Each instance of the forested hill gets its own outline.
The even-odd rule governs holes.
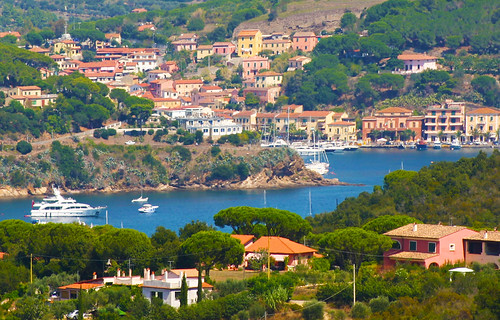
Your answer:
[[[418,218],[425,223],[436,223],[440,222],[468,226],[475,228],[496,227],[500,224],[500,152],[496,150],[488,157],[483,151],[476,158],[463,158],[456,162],[439,162],[423,168],[419,172],[398,170],[387,175],[384,179],[384,187],[375,186],[373,193],[363,192],[356,198],[348,198],[339,205],[338,209],[332,212],[308,217],[315,233],[327,232],[339,228],[354,226],[358,227],[370,220],[381,215],[390,215],[403,214]]]

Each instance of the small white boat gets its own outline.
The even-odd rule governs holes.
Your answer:
[[[133,199],[132,198],[131,202],[146,202],[148,201],[148,197],[143,197],[142,194],[139,198]]]
[[[440,149],[442,148],[442,144],[441,141],[437,140],[438,141],[435,141],[433,145],[433,149]]]
[[[127,145],[135,145],[135,142],[131,140],[129,140],[124,143]]]
[[[453,141],[450,146],[450,150],[458,150],[462,148],[462,147],[459,141],[457,140],[453,140]]]
[[[144,213],[154,213],[159,206],[155,206],[150,204],[145,204],[140,208],[138,210],[139,212]]]

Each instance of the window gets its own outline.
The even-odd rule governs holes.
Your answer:
[[[436,243],[434,242],[429,242],[428,245],[428,249],[429,253],[435,253],[436,251]]]
[[[485,251],[486,255],[499,256],[500,254],[500,243],[498,242],[486,242],[485,245]]]
[[[180,291],[176,291],[175,294],[175,300],[180,300],[180,295],[181,295]]]
[[[417,242],[415,241],[410,241],[410,251],[416,251],[417,249]]]
[[[401,249],[401,243],[399,241],[395,240],[394,242],[393,240],[392,249]]]
[[[455,250],[455,245],[456,244],[453,243],[449,244],[449,251],[450,251],[454,252]]]
[[[473,254],[481,254],[482,252],[482,242],[478,241],[472,241],[468,242],[468,253]]]

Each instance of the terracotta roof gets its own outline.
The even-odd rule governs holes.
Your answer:
[[[50,52],[50,50],[45,48],[36,47],[32,47],[34,48],[29,49],[29,51],[34,52]]]
[[[391,107],[376,111],[375,114],[386,113],[412,113],[412,111],[408,109],[399,107]]]
[[[461,226],[447,226],[443,225],[423,224],[415,224],[411,223],[402,227],[383,233],[388,236],[399,237],[421,238],[438,239],[468,228]],[[414,225],[416,226],[416,230],[414,232]]]
[[[251,36],[255,36],[261,30],[255,29],[251,29],[253,30],[242,30],[238,33],[237,37]]]
[[[202,288],[212,288],[215,287],[205,282],[202,283]]]
[[[208,50],[213,48],[213,46],[211,45],[199,45],[197,48],[197,50]]]
[[[308,59],[311,60],[311,58],[304,56],[296,56],[288,59],[290,60],[288,61],[303,61]]]
[[[253,235],[246,235],[232,234],[231,237],[241,241],[240,242],[244,245],[245,245],[251,241],[255,238]]]
[[[425,260],[436,256],[439,254],[433,253],[414,252],[410,252],[404,251],[389,256],[390,259],[405,260]]]
[[[0,38],[2,38],[8,35],[11,35],[17,37],[15,38],[20,38],[21,36],[21,34],[20,33],[16,31],[12,32],[13,31],[9,31],[7,32],[0,32]]]
[[[279,114],[275,113],[257,113],[256,116],[258,118],[273,118]]]
[[[186,34],[182,34],[177,38],[180,39],[186,39],[197,38],[198,36],[194,33],[184,33]]]
[[[479,108],[468,112],[469,115],[482,114],[489,114],[496,115],[500,114],[500,111],[497,109],[485,107],[483,108]]]
[[[300,114],[294,113],[281,113],[275,118],[281,118],[279,119],[286,118],[299,118],[300,116]]]
[[[489,231],[483,230],[478,233],[467,237],[463,239],[470,240],[478,240],[487,241],[500,242],[500,231]]]
[[[368,117],[363,117],[362,119],[363,121],[368,120],[373,120],[373,121],[377,120],[377,118],[373,116],[366,116]]]
[[[156,70],[150,70],[146,72],[150,74],[156,74],[154,73],[159,74],[168,73],[168,72],[164,70],[160,70],[154,69]]]
[[[338,122],[334,122],[327,125],[332,126],[352,126],[357,124],[354,122],[340,121],[336,121]]]
[[[58,55],[54,55],[50,56],[50,58],[55,59],[64,59],[65,57],[66,56]]]
[[[137,30],[139,31],[143,31],[147,29],[153,29],[156,27],[152,24],[146,24],[144,25],[138,26]]]
[[[263,40],[263,44],[270,43],[270,44],[273,43],[290,43],[292,42],[288,39],[269,39],[267,40]]]
[[[131,11],[135,13],[147,12],[148,10],[144,8],[136,8]]]
[[[185,80],[175,80],[175,84],[203,84],[203,81],[199,79],[195,79],[189,80],[191,79],[187,79]]]
[[[186,275],[187,278],[193,278],[198,276],[198,270],[194,268],[191,268],[187,269],[173,269],[169,271],[178,275],[182,272]]]
[[[41,88],[37,86],[18,86],[17,88],[21,89],[22,90],[41,90]]]
[[[223,46],[225,47],[226,46],[236,46],[233,43],[229,42],[216,42],[212,45],[215,47],[216,46],[224,47]]]
[[[296,32],[293,36],[294,38],[299,37],[316,37],[315,33],[313,32]]]
[[[80,68],[89,68],[106,67],[113,67],[117,66],[117,62],[115,61],[101,61],[97,62],[93,62],[81,63]]]
[[[257,252],[263,249],[269,249],[270,253],[281,254],[290,254],[309,253],[313,253],[317,251],[316,249],[313,249],[296,242],[294,242],[288,239],[280,237],[270,237],[264,236],[257,240],[244,251],[247,252]]]
[[[413,53],[409,53],[407,54],[402,54],[397,57],[400,60],[437,60],[437,57],[431,56],[424,54]]]
[[[316,117],[325,117],[332,113],[331,111],[305,111],[299,114],[301,118]]]
[[[266,57],[257,56],[253,56],[253,57],[244,58],[243,61],[243,62],[254,61],[260,61],[264,60],[266,61],[270,60]]]
[[[200,88],[207,90],[222,90],[222,88],[218,86],[212,85],[213,86],[208,85],[204,85]]]
[[[117,38],[121,37],[122,36],[118,33],[106,33],[105,36],[106,39]]]
[[[282,76],[282,74],[271,71],[264,71],[266,72],[258,73],[257,76]]]
[[[71,289],[80,289],[87,290],[95,288],[104,286],[104,284],[98,283],[75,283],[68,285],[59,287],[60,290]]]

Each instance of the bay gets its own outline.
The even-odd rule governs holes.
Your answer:
[[[78,202],[108,206],[108,223],[116,227],[131,228],[151,235],[159,225],[175,231],[194,220],[204,221],[213,226],[213,216],[219,211],[226,208],[236,206],[269,207],[292,211],[304,217],[333,210],[347,197],[355,197],[365,191],[372,192],[374,185],[382,185],[384,176],[388,173],[403,168],[407,170],[418,170],[436,161],[456,161],[462,157],[475,157],[480,150],[472,147],[454,151],[445,149],[423,151],[391,149],[361,149],[357,151],[329,154],[330,172],[324,177],[337,178],[341,181],[356,184],[363,184],[359,186],[328,186],[281,189],[188,191],[148,192],[143,195],[149,197],[148,203],[160,206],[155,213],[146,215],[138,212],[139,204],[131,203],[132,199],[139,197],[140,192],[131,192],[108,194],[102,193],[80,194],[73,196]],[[24,216],[29,214],[32,200],[39,201],[41,197],[0,199],[0,220],[20,219],[31,223],[31,218]],[[81,218],[87,225],[102,225],[107,222],[104,214],[95,218]],[[51,218],[52,222],[72,222],[59,218]],[[490,155],[492,149],[481,149]]]

